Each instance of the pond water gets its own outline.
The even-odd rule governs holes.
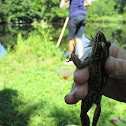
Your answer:
[[[126,44],[126,25],[124,24],[118,24],[100,23],[87,23],[84,32],[85,36],[89,37],[89,39],[91,35],[94,36],[97,31],[100,30],[104,33],[107,39],[110,40],[117,41],[123,44]],[[16,43],[17,39],[17,35],[20,33],[22,33],[23,38],[25,39],[33,29],[33,27],[29,24],[25,25],[0,25],[0,41],[5,48],[6,48],[8,44],[12,46],[13,47]],[[56,23],[50,24],[54,27],[51,30],[52,36],[53,34],[53,40],[52,40],[56,45],[58,40],[58,39],[62,30],[63,24],[64,23],[56,24],[58,23]],[[63,51],[67,51],[68,49],[68,29],[67,27],[65,31],[59,47]]]
[[[8,46],[6,45],[10,45],[12,47],[16,44],[17,40],[17,36],[20,32],[25,40],[25,37],[26,39],[28,35],[33,29],[30,24],[23,25],[19,25],[15,24],[16,25],[0,25],[0,41],[5,48]]]

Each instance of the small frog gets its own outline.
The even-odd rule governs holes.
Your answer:
[[[97,123],[101,112],[101,106],[100,104],[102,95],[102,91],[105,86],[107,81],[108,75],[105,71],[105,62],[106,60],[109,56],[109,48],[111,45],[110,41],[107,41],[104,35],[101,31],[97,31],[97,32],[94,38],[92,37],[91,41],[89,45],[89,47],[91,46],[90,54],[89,52],[88,55],[85,59],[81,60],[75,55],[74,51],[72,52],[71,57],[69,60],[74,62],[74,63],[78,69],[81,69],[87,66],[89,67],[90,76],[88,82],[88,95],[82,100],[81,107],[81,114],[80,114],[82,126],[88,126],[90,125],[90,121],[88,116],[87,113],[94,103],[97,105],[94,114],[92,126],[96,126]]]

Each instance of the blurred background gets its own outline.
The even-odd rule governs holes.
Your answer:
[[[61,0],[0,0],[0,54],[4,54],[0,56],[0,126],[63,126],[72,125],[81,126],[80,115],[80,108],[81,104],[80,100],[76,105],[67,105],[64,100],[65,95],[70,92],[71,87],[73,80],[73,74],[75,69],[75,65],[68,65],[64,64],[64,61],[69,60],[62,54],[68,52],[68,28],[66,28],[61,41],[60,46],[56,49],[56,45],[62,30],[65,21],[68,15],[68,9],[60,9],[59,7]],[[121,47],[121,48],[126,49],[126,0],[92,0],[92,6],[86,8],[87,12],[87,23],[84,31],[84,35],[90,38],[91,34],[93,37],[99,29],[105,34],[105,37]],[[97,126],[125,126],[126,120],[126,104],[103,96],[101,104],[102,106],[102,111]],[[94,104],[88,113],[92,123],[94,111],[96,106]]]

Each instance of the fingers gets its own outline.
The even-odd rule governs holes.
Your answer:
[[[78,102],[79,100],[83,99],[87,96],[88,90],[88,86],[87,81],[89,77],[89,71],[88,67],[86,67],[82,69],[76,69],[74,73],[74,81],[71,92],[65,96],[65,102],[68,104],[74,104]],[[83,56],[81,59],[82,60],[87,56],[89,51],[91,50],[89,49]]]
[[[116,58],[117,58],[119,51],[119,47],[117,45],[113,44],[110,46],[110,56],[112,56]]]
[[[86,68],[82,69],[78,70],[80,69],[76,69],[74,75],[74,83],[73,83],[71,92],[65,96],[65,102],[68,104],[74,104],[78,102],[78,101],[83,99],[87,96],[88,90],[88,85],[87,81],[89,77],[89,70],[87,66]]]
[[[113,77],[118,78],[126,78],[126,60],[118,59],[110,56],[106,61],[105,66],[106,72]]]
[[[78,101],[83,99],[87,96],[88,90],[88,84],[86,83],[82,85],[77,85],[76,83],[75,88],[72,88],[71,92],[65,96],[65,102],[68,104],[74,104],[78,102]]]
[[[106,61],[105,68],[107,73],[113,77],[118,78],[125,78],[126,76],[126,66],[125,68],[126,64],[126,51],[121,48],[118,46],[114,44],[112,44],[110,48],[110,56]]]
[[[74,74],[74,82],[80,85],[84,84],[88,79],[89,77],[89,71],[88,67],[86,67],[82,69],[76,69],[75,73]]]
[[[115,58],[126,60],[126,50],[125,50],[118,46],[114,44],[112,44],[110,48],[110,56],[114,57]]]
[[[124,102],[126,103],[126,80],[119,79],[113,78],[108,78],[105,88],[103,90],[103,95],[105,95],[105,96],[119,101]]]

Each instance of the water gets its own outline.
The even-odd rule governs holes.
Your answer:
[[[94,36],[97,31],[100,30],[104,33],[107,39],[110,40],[117,41],[123,44],[126,44],[126,25],[124,24],[118,24],[100,23],[87,23],[84,32],[85,36],[89,37],[89,39],[91,35]],[[17,35],[21,32],[24,39],[28,37],[29,33],[33,30],[33,27],[29,24],[26,25],[0,25],[0,41],[5,48],[6,48],[8,44],[12,46],[13,47],[16,43],[17,39]],[[58,40],[58,39],[62,30],[63,24],[52,23],[53,28],[51,30],[52,36],[53,34],[53,40],[52,40],[56,45]],[[68,29],[67,27],[65,31],[59,47],[63,51],[67,51],[68,49],[68,37],[67,39],[68,33]]]
[[[27,37],[31,30],[32,32],[33,29],[30,24],[24,25],[20,25],[14,24],[16,25],[0,25],[0,41],[5,48],[8,46],[6,45],[11,45],[12,49],[15,44],[16,44],[17,40],[17,36],[20,32],[25,40],[26,36]]]

